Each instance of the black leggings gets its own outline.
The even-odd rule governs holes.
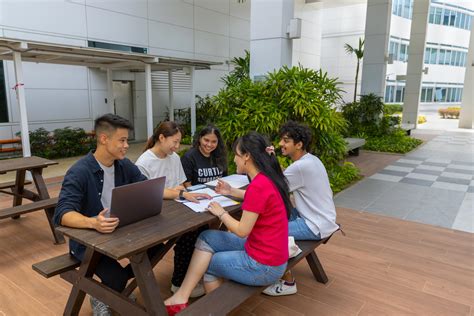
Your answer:
[[[196,241],[201,232],[209,228],[207,224],[195,230],[182,235],[179,239],[174,248],[175,255],[174,256],[174,269],[172,279],[171,281],[174,286],[180,287],[184,279],[193,254]]]

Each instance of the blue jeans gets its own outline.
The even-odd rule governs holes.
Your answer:
[[[293,236],[295,240],[321,240],[320,234],[316,234],[309,228],[304,219],[300,217],[296,208],[293,208],[290,216],[289,223],[289,236]]]
[[[279,266],[272,266],[261,264],[249,256],[244,249],[245,239],[239,237],[232,233],[216,230],[207,230],[201,233],[196,243],[196,249],[212,253],[213,255],[208,268],[203,278],[205,282],[211,282],[221,278],[229,279],[246,285],[257,286],[264,286],[272,284],[278,280],[285,273],[287,262]]]

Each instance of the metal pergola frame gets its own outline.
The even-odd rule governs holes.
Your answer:
[[[146,54],[116,51],[95,48],[65,45],[5,38],[0,37],[0,60],[12,60],[14,64],[15,76],[15,87],[19,109],[22,140],[23,156],[31,156],[25,94],[22,65],[22,61],[31,62],[83,66],[105,70],[107,74],[107,100],[113,100],[112,75],[114,70],[141,72],[145,71],[147,131],[147,137],[151,136],[153,132],[153,117],[151,71],[168,71],[169,76],[169,91],[170,119],[173,120],[173,91],[172,72],[178,70],[184,70],[191,75],[191,130],[194,135],[196,127],[195,93],[194,76],[195,70],[204,70],[223,63],[198,60],[157,56]],[[108,101],[110,112],[113,112],[113,102]]]

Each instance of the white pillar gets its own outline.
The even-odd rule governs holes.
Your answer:
[[[405,91],[402,123],[407,124],[413,124],[417,127],[417,121],[420,99],[420,95],[422,83],[422,73],[424,65],[424,57],[426,42],[426,38],[428,23],[428,17],[430,2],[430,0],[416,0],[413,5],[413,12],[410,35],[409,52],[408,58]]]
[[[31,153],[29,135],[28,122],[26,104],[25,91],[23,77],[23,73],[21,56],[21,52],[13,52],[13,56],[15,76],[15,80],[16,82],[15,86],[20,115],[21,135],[23,157],[30,157]]]
[[[195,69],[194,67],[190,67],[191,85],[191,134],[193,137],[196,131],[196,114],[195,95],[196,95],[195,90]]]
[[[173,101],[174,103],[173,86],[173,73],[171,69],[169,70],[168,71],[168,75],[169,87],[168,85],[169,93],[169,117],[170,121],[174,121],[174,106]]]
[[[362,65],[361,87],[360,94],[365,95],[373,93],[383,98],[385,91],[386,72],[387,64],[386,57],[388,54],[388,48],[390,33],[391,14],[392,4],[392,0],[368,0],[367,7],[364,41],[364,55]]]
[[[261,76],[273,71],[279,69],[284,65],[291,67],[292,61],[292,40],[288,38],[287,32],[287,28],[293,16],[294,8],[294,0],[251,0],[251,18],[250,27],[251,31],[250,54],[250,77]]]
[[[474,27],[471,26],[470,40],[469,49],[466,61],[466,68],[463,91],[462,100],[462,104],[461,111],[458,124],[459,128],[463,128],[472,129],[474,125],[474,64]],[[473,26],[474,23],[470,22]]]
[[[153,121],[153,114],[152,95],[152,91],[151,70],[151,65],[146,63],[145,67],[145,71],[146,99],[146,107],[147,129],[147,137],[151,137],[153,134],[153,128],[154,130]]]
[[[114,113],[115,115],[114,97],[113,90],[113,73],[112,69],[108,68],[107,71],[107,102],[109,113]]]

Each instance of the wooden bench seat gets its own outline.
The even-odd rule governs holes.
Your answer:
[[[32,203],[20,205],[0,210],[0,219],[17,216],[23,214],[43,209],[55,208],[58,200],[57,196],[56,198],[51,198],[37,201]]]
[[[267,286],[249,286],[231,281],[226,281],[217,289],[198,300],[194,302],[180,313],[177,315],[211,315],[215,316],[222,315],[226,315],[236,309],[247,300],[256,295],[260,294]],[[328,279],[314,250],[319,246],[327,242],[330,237],[319,241],[297,241],[296,243],[303,252],[294,258],[289,259],[287,269],[288,270],[292,268],[300,261],[304,258],[306,258],[314,275],[318,282],[323,283],[327,283]],[[209,306],[212,306],[212,313],[209,313]]]
[[[359,156],[359,148],[365,145],[366,141],[365,139],[359,138],[344,138],[344,139],[346,143],[346,149],[349,155]]]
[[[14,187],[15,185],[15,181],[12,181],[8,182],[0,183],[0,190],[5,189],[10,189]],[[28,185],[32,183],[30,180],[25,180],[24,183],[24,185]]]
[[[79,266],[81,262],[72,256],[68,253],[62,255],[48,259],[46,260],[32,265],[33,270],[37,272],[46,278],[50,278],[51,277],[70,270],[75,268]]]

